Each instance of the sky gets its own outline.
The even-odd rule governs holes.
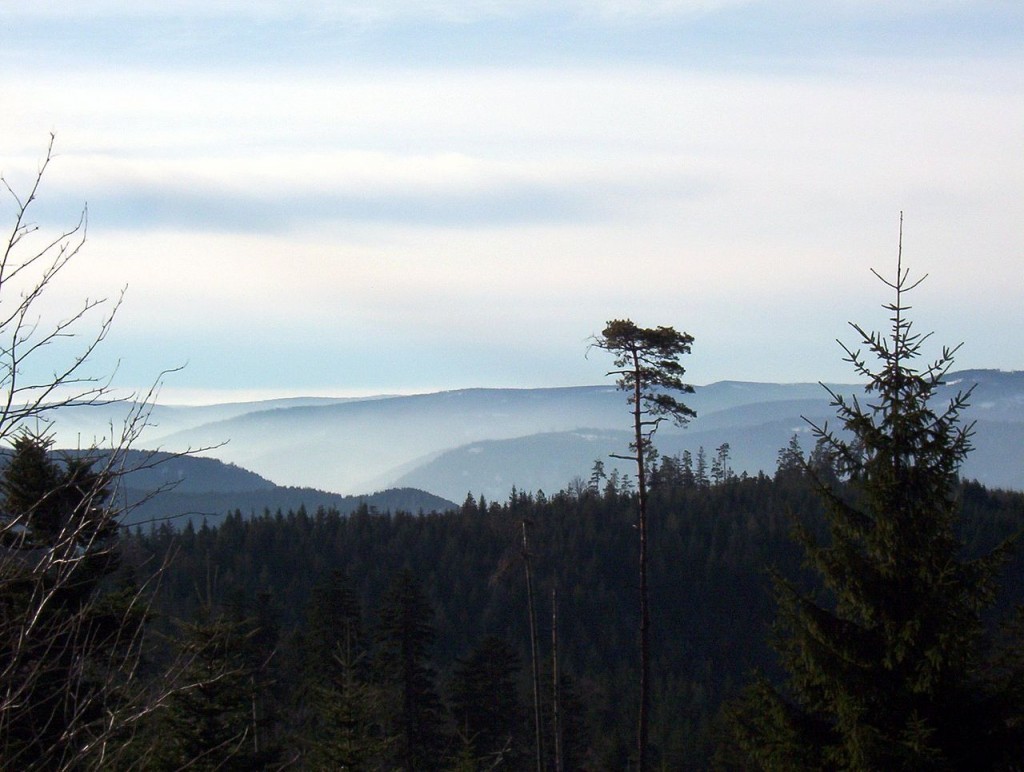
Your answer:
[[[610,362],[587,344],[609,319],[630,318],[642,326],[672,326],[696,338],[685,364],[689,381],[855,381],[836,339],[857,344],[849,322],[884,330],[890,294],[870,270],[894,274],[903,212],[903,266],[928,278],[911,296],[916,329],[935,332],[928,353],[962,341],[956,368],[1024,369],[1024,4],[978,0],[848,0],[748,2],[741,0],[478,0],[307,2],[213,0],[70,2],[0,2],[0,171],[15,193],[28,190],[53,132],[56,150],[31,213],[44,234],[74,223],[88,205],[88,241],[39,305],[41,318],[59,318],[87,298],[114,298],[126,290],[110,333],[90,364],[123,388],[144,390],[167,369],[160,401],[198,403],[278,396],[407,393],[471,387],[543,387],[601,383]],[[10,230],[12,198],[0,203],[0,229]]]

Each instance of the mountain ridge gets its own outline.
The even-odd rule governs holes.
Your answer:
[[[357,398],[300,398],[248,403],[244,406],[154,407],[155,427],[146,427],[141,444],[177,452],[190,448],[210,448],[202,454],[233,463],[284,486],[313,488],[347,495],[409,484],[456,502],[468,491],[504,499],[510,478],[519,489],[562,488],[575,477],[586,477],[594,460],[623,449],[623,444],[598,449],[585,465],[579,458],[594,445],[579,432],[614,432],[629,429],[626,399],[612,383],[598,385],[508,389],[480,387],[415,394]],[[774,471],[775,454],[796,432],[807,452],[813,444],[808,421],[835,423],[830,394],[821,383],[750,382],[730,380],[699,386],[683,400],[699,414],[684,430],[665,423],[656,439],[663,453],[696,452],[702,445],[709,455],[725,441],[730,445],[736,472]],[[943,402],[971,384],[977,384],[964,420],[976,422],[975,451],[963,471],[992,487],[1024,488],[1024,372],[973,368],[949,373],[938,397]],[[835,393],[871,400],[860,383],[826,384]],[[69,408],[57,415],[56,431],[66,419],[71,432],[87,420]],[[469,448],[486,441],[488,453],[470,460]],[[483,457],[495,459],[495,466],[482,466]],[[495,443],[509,443],[502,452]],[[551,474],[539,474],[546,465]]]
[[[160,451],[128,450],[111,459],[102,451],[56,449],[51,452],[57,459],[69,457],[88,457],[101,466],[109,463],[116,479],[111,488],[111,505],[120,512],[121,525],[131,526],[168,522],[180,527],[189,522],[215,524],[237,509],[245,515],[305,510],[312,513],[321,508],[350,514],[363,506],[380,513],[449,511],[457,506],[454,502],[410,486],[383,487],[359,494],[347,495],[305,487],[278,485],[246,469],[214,458]],[[9,454],[0,451],[0,464],[5,464]]]

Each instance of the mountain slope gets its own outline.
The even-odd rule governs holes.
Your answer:
[[[399,511],[415,513],[449,510],[455,507],[454,503],[433,494],[410,487],[393,487],[373,493],[347,496],[311,488],[279,486],[252,472],[212,458],[133,450],[120,457],[119,475],[112,491],[112,504],[125,513],[120,520],[127,526],[168,521],[180,526],[191,520],[195,525],[205,520],[212,525],[237,508],[245,515],[294,511],[304,508],[311,513],[322,507],[348,514],[364,505],[372,511],[395,513]],[[58,451],[57,455],[78,455],[81,451]]]
[[[611,384],[553,389],[477,389],[354,400],[309,399],[195,408],[154,408],[155,424],[142,435],[141,446],[180,450],[190,447],[211,447],[207,455],[241,466],[277,483],[354,494],[408,484],[459,501],[468,490],[503,499],[511,488],[557,490],[578,476],[586,478],[594,460],[625,449],[625,439],[617,434],[630,427],[625,396]],[[656,439],[663,454],[705,448],[709,456],[724,442],[729,442],[735,471],[774,471],[776,453],[797,431],[807,452],[813,443],[805,417],[820,425],[834,416],[828,392],[818,383],[781,384],[726,381],[698,387],[685,400],[699,415],[685,430],[664,424]],[[977,420],[976,450],[964,472],[992,486],[1024,488],[1024,447],[1019,440],[1024,417],[1024,373],[976,370],[952,373],[938,398],[946,400],[961,388],[977,384],[966,420]],[[62,411],[55,426],[60,436],[101,422],[82,408],[68,419]],[[835,392],[871,401],[856,384],[830,385]]]

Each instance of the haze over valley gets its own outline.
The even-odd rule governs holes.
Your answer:
[[[470,493],[504,501],[512,489],[553,493],[589,476],[595,460],[602,460],[609,471],[619,463],[624,474],[632,473],[628,465],[608,457],[627,448],[630,428],[625,395],[611,384],[547,389],[476,389],[359,399],[302,398],[204,406],[155,406],[138,447],[178,452],[191,448],[210,447],[205,455],[242,467],[280,486],[304,487],[353,497],[393,488],[417,488],[458,504]],[[709,460],[723,443],[728,443],[734,473],[774,472],[778,452],[796,434],[805,453],[815,444],[809,421],[820,426],[835,418],[826,389],[817,383],[780,384],[725,381],[698,387],[683,400],[699,414],[685,429],[664,423],[655,442],[662,455],[697,454],[702,446]],[[965,420],[975,421],[974,449],[962,473],[991,487],[1024,489],[1024,372],[977,370],[950,373],[940,399],[977,384]],[[72,448],[105,436],[125,406],[62,408],[54,427],[58,445]],[[829,384],[835,392],[868,400],[854,384]]]

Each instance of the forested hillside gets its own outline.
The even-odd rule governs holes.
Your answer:
[[[374,515],[365,510],[344,518],[331,510],[268,513],[251,520],[235,514],[217,528],[160,529],[131,536],[129,551],[139,558],[174,553],[157,599],[157,626],[174,631],[180,623],[222,614],[255,626],[263,645],[258,661],[261,745],[309,769],[327,708],[312,697],[324,669],[311,666],[318,630],[342,586],[349,593],[349,614],[358,608],[360,661],[340,676],[382,690],[388,679],[379,671],[389,590],[406,575],[423,597],[421,625],[437,636],[422,651],[426,690],[434,688],[440,701],[432,731],[452,769],[461,755],[481,758],[505,747],[477,746],[466,732],[466,672],[485,650],[502,650],[513,687],[508,708],[487,731],[511,740],[506,757],[514,768],[531,768],[533,743],[529,722],[529,644],[521,526],[527,521],[545,673],[550,671],[553,590],[557,608],[557,652],[564,683],[560,699],[567,769],[625,769],[634,747],[636,628],[634,554],[634,497],[628,485],[595,476],[590,485],[548,496],[517,493],[504,503],[467,499],[458,512],[420,516],[404,514]],[[800,554],[789,534],[795,520],[820,528],[821,503],[787,448],[774,477],[696,479],[674,458],[663,459],[652,489],[651,580],[653,627],[653,758],[667,769],[705,769],[714,754],[716,720],[724,700],[749,681],[753,667],[775,672],[767,641],[775,611],[766,569],[772,565],[790,577],[800,575]],[[966,552],[978,555],[1024,525],[1024,495],[962,485]],[[336,741],[352,751],[387,755],[376,744],[396,707],[378,696],[359,707],[366,723]],[[1024,599],[1024,561],[1014,558],[1005,569],[1001,609]],[[546,707],[552,690],[545,675],[542,690]]]
[[[57,450],[54,455],[67,458],[87,458],[96,466],[116,465],[118,485],[113,494],[119,510],[119,523],[128,526],[166,521],[181,529],[188,521],[197,526],[205,522],[213,526],[236,509],[249,517],[265,510],[333,509],[342,514],[348,514],[365,505],[370,511],[403,511],[415,513],[453,509],[455,503],[415,488],[392,488],[362,495],[345,495],[309,488],[279,486],[255,473],[221,461],[196,455],[152,451],[130,450],[114,454],[92,451]],[[10,454],[0,450],[0,471]]]

